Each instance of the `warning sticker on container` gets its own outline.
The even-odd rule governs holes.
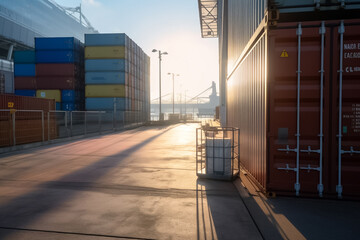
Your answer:
[[[280,57],[282,58],[286,58],[289,57],[289,56],[286,50],[284,49],[282,52]]]
[[[8,108],[13,108],[14,106],[14,102],[8,102]]]

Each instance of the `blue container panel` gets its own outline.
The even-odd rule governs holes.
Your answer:
[[[81,101],[82,98],[83,100],[82,93],[80,91],[70,90],[63,90],[61,91],[62,97],[62,102],[77,102]]]
[[[127,46],[127,42],[128,37],[123,33],[120,33],[116,34],[85,34],[85,45],[88,46]]]
[[[88,72],[92,72],[111,71],[117,71],[128,72],[128,64],[126,60],[124,59],[102,59],[98,60],[88,59],[90,60],[85,60],[85,71]]]
[[[76,63],[80,62],[80,53],[78,52],[73,51],[69,50],[60,50],[56,51],[36,51],[36,62],[39,63],[72,63],[76,62]]]
[[[125,80],[126,74],[125,72],[87,72],[85,76],[85,83],[88,84],[125,84]]]
[[[72,102],[73,103],[67,102],[62,102],[61,105],[63,111],[75,111],[80,110],[80,104]]]
[[[113,111],[114,109],[114,98],[86,98],[86,110],[91,111]],[[126,98],[115,98],[116,104],[116,108],[118,111],[122,111],[126,110]]]
[[[14,64],[14,76],[35,76],[36,71],[35,64]]]
[[[79,40],[75,38],[71,37],[60,37],[58,38],[35,38],[35,47],[36,51],[41,50],[80,50],[81,46],[81,44]]]
[[[22,90],[18,89],[20,90],[15,90],[15,95],[21,96],[25,96],[34,97],[36,96],[36,90]]]
[[[15,65],[17,63],[35,63],[35,52],[33,51],[14,51],[14,61]]]
[[[56,102],[56,110],[61,110],[61,103],[60,102]]]

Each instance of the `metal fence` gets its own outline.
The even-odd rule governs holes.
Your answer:
[[[196,171],[198,177],[227,180],[231,180],[238,176],[240,169],[240,138],[239,140],[240,133],[239,129],[230,127],[211,127],[206,125],[196,129]]]
[[[44,142],[61,138],[67,138],[77,136],[123,130],[128,128],[135,127],[142,125],[147,121],[147,117],[142,112],[116,112],[94,111],[53,111],[45,112],[41,110],[19,110],[5,109],[0,111],[0,147],[5,147],[36,142]]]

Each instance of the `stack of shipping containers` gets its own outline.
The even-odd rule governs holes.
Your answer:
[[[16,95],[25,96],[36,97],[36,81],[35,74],[36,76],[35,57],[35,51],[14,51],[14,77],[15,93]]]
[[[85,69],[86,75],[85,79],[86,110],[114,111],[120,113],[126,113],[125,117],[130,117],[129,121],[143,122],[148,120],[150,103],[148,99],[149,87],[149,59],[139,47],[125,34],[85,34]],[[125,115],[116,115],[120,118]]]
[[[240,154],[242,166],[263,191],[281,194],[311,195],[356,198],[360,197],[360,71],[360,1],[318,1],[308,0],[298,1],[290,0],[286,1],[250,0],[245,1],[231,0],[222,0],[220,4],[220,31],[221,66],[220,81],[226,81],[227,126],[240,127]]]
[[[35,45],[36,71],[36,83],[37,89],[36,96],[42,98],[55,99],[56,103],[56,109],[67,111],[84,110],[84,48],[81,42],[75,38],[67,37],[69,38],[35,38]]]

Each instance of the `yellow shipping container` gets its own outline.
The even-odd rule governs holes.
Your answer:
[[[85,58],[88,59],[124,59],[126,55],[126,50],[125,46],[98,46],[92,47],[85,47]]]
[[[51,99],[55,99],[56,102],[61,102],[61,91],[59,90],[37,90],[36,93],[36,97],[41,98]]]
[[[85,89],[85,93],[86,97],[125,97],[125,86],[123,85],[86,85]]]

